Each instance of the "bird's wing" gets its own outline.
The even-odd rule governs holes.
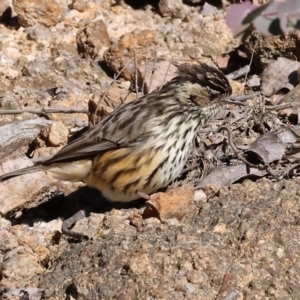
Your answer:
[[[119,108],[94,127],[87,131],[80,137],[68,144],[51,158],[42,164],[46,166],[56,163],[71,161],[93,157],[107,151],[119,148],[129,147],[137,144],[143,134],[147,133],[147,128],[156,120],[154,115],[158,113],[152,110],[151,114],[147,116],[145,112],[141,111],[138,109],[150,100],[142,97]],[[151,117],[151,121],[145,121]]]
[[[81,137],[68,144],[50,159],[42,164],[46,166],[55,163],[78,160],[79,159],[89,158],[107,151],[119,148],[132,147],[138,146],[146,140],[159,132],[162,118],[170,108],[169,102],[165,99],[169,97],[174,97],[174,90],[171,84],[167,83],[160,91],[155,91],[132,102],[130,102],[120,107],[94,127],[89,130]]]
[[[102,139],[97,141],[90,140],[86,137],[82,137],[84,138],[80,138],[69,144],[68,144],[57,153],[51,158],[43,163],[44,166],[51,165],[49,164],[64,162],[71,161],[93,157],[93,156],[102,152],[118,148],[118,145],[114,142]]]
[[[106,151],[118,148],[133,147],[145,140],[153,135],[161,121],[161,118],[169,108],[169,104],[165,99],[174,93],[171,88],[164,87],[159,91],[155,91],[132,102],[130,102],[120,107],[94,127],[83,134],[83,136],[68,144],[62,149],[52,158],[43,164],[46,165],[58,162],[63,162],[69,160],[76,160],[80,158],[84,158],[91,157]]]

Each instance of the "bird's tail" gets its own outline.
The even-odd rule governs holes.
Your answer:
[[[54,174],[54,178],[61,180],[68,181],[81,181],[87,178],[92,167],[92,160],[81,160],[77,161],[64,163],[56,163],[48,165],[41,164],[34,166],[25,168],[10,172],[11,173],[4,174],[0,176],[0,182],[4,181],[17,176],[29,173],[40,171],[44,171],[49,170]]]
[[[37,166],[33,166],[21,169],[4,174],[0,176],[0,182],[2,182],[11,178],[19,176],[25,174],[39,171],[46,170],[50,167],[42,165],[35,165]]]

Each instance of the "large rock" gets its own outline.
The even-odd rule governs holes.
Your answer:
[[[18,16],[18,19],[21,26],[26,27],[31,26],[38,23],[47,26],[52,26],[58,23],[61,17],[61,9],[58,3],[54,0],[14,0],[13,2],[14,8]]]
[[[96,57],[102,56],[103,52],[110,46],[110,40],[109,35],[107,31],[106,26],[102,19],[98,19],[100,20],[93,21],[89,23],[82,29],[78,31],[76,38],[77,43],[78,47],[78,51],[85,56],[89,56],[93,58],[98,58]]]

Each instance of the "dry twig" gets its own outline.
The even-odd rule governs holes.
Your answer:
[[[44,108],[29,108],[10,110],[6,110],[0,109],[0,115],[20,114],[25,113],[41,114],[54,113],[82,113],[89,114],[88,110],[87,109],[77,108],[61,108],[48,107]]]
[[[252,52],[251,54],[251,58],[249,64],[249,70],[245,73],[245,77],[244,79],[248,86],[249,86],[248,84],[247,77],[248,79],[248,74],[249,72],[253,61],[255,49],[257,47],[258,43],[258,41],[256,41]]]
[[[285,177],[288,177],[289,173],[294,169],[300,166],[300,164],[298,163],[294,163],[296,164],[293,164],[289,166],[284,170],[280,176],[281,179]]]
[[[261,94],[259,93],[261,92],[253,92],[245,95],[237,96],[231,96],[230,99],[240,101],[244,101],[255,97]]]
[[[148,59],[148,52],[147,52],[145,60],[144,73],[142,84],[141,91],[143,97],[144,95],[145,81],[147,69]]]
[[[228,134],[228,142],[238,159],[244,162],[247,166],[259,169],[260,170],[265,170],[266,168],[265,166],[263,167],[258,166],[247,161],[240,153],[240,152],[235,145],[233,141],[232,134],[231,130],[228,124],[227,125],[219,128],[219,131],[226,130]]]
[[[280,110],[294,107],[294,104],[292,103],[282,103],[284,104],[280,104],[275,106],[265,106],[266,110],[276,110],[276,111]]]
[[[116,81],[120,76],[122,73],[132,60],[134,58],[131,58],[125,65],[117,74],[114,78],[110,85],[99,100],[96,107],[93,120],[93,124],[95,127],[96,123],[96,118],[100,103],[101,103],[103,99],[107,96],[109,89]]]
[[[243,161],[246,165],[246,166],[255,168],[259,170],[267,170],[270,175],[275,179],[278,181],[280,180],[280,176],[273,171],[269,165],[261,166],[256,165],[251,163],[244,158],[240,153],[240,152],[235,145],[233,141],[231,129],[230,128],[228,123],[227,125],[220,128],[219,130],[226,130],[228,134],[228,142],[234,152],[239,160]]]
[[[247,65],[237,70],[226,75],[227,78],[230,79],[235,79],[240,77],[246,74],[250,71],[250,65]]]
[[[172,63],[173,57],[172,57],[169,62],[169,64],[164,77],[163,80],[163,81],[159,89],[160,91],[161,89],[165,83],[167,75],[169,71],[170,67]]]
[[[135,85],[136,99],[140,98],[139,97],[138,79],[138,70],[137,63],[138,65],[136,52],[134,49],[134,55],[135,71]]]
[[[151,73],[149,85],[148,90],[151,90],[152,81],[153,79],[153,75],[155,71],[157,60],[157,51],[155,48],[155,53],[154,60],[153,69]]]

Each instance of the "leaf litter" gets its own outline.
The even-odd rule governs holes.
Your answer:
[[[204,128],[200,129],[196,143],[187,164],[187,171],[194,165],[194,169],[187,174],[177,184],[193,183],[196,188],[201,188],[213,184],[217,189],[248,178],[254,179],[264,177],[277,181],[286,178],[290,178],[299,176],[300,165],[299,144],[300,135],[298,97],[300,85],[298,85],[297,72],[300,63],[284,58],[278,58],[277,61],[271,62],[262,74],[261,93],[247,92],[254,97],[245,101],[247,105],[243,107],[229,107],[227,111],[227,117],[222,120],[213,120]],[[289,93],[283,96],[277,104],[264,95],[273,96],[281,92],[283,87],[288,89]],[[280,76],[276,76],[279,68],[281,70]]]

